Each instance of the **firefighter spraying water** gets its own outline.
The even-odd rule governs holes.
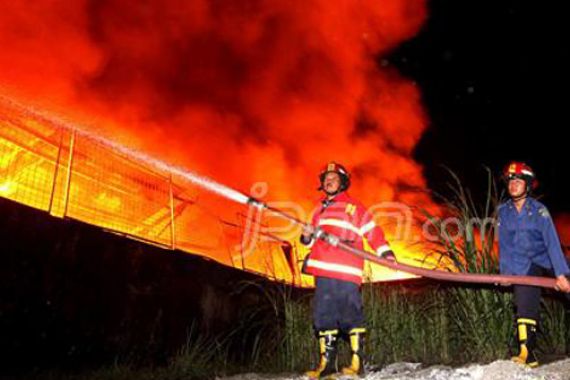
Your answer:
[[[171,165],[132,148],[122,145],[78,126],[55,116],[24,105],[10,98],[0,96],[0,102],[34,119],[47,121],[51,124],[60,128],[79,135],[83,135],[108,147],[135,161],[140,161],[152,167],[185,181],[190,182],[203,189],[243,205],[252,205],[262,211],[271,213],[279,217],[301,226],[306,226],[305,222],[279,209],[269,206],[261,201],[223,184],[184,168]],[[338,247],[352,254],[394,270],[402,271],[419,276],[446,281],[510,285],[514,284],[529,285],[550,288],[554,288],[556,284],[554,279],[528,276],[498,275],[469,274],[465,273],[455,273],[437,270],[433,270],[397,263],[370,253],[346,243],[333,234],[317,229],[314,236],[317,239]]]
[[[570,288],[566,275],[570,274],[559,248],[559,243],[549,214],[545,207],[529,195],[536,184],[533,170],[520,162],[509,165],[505,175],[511,200],[499,208],[499,230],[501,257],[501,275],[461,273],[410,266],[396,261],[381,230],[359,202],[348,196],[346,192],[350,186],[350,175],[342,165],[331,163],[320,173],[320,189],[325,195],[320,211],[309,224],[279,209],[230,187],[181,167],[171,165],[131,148],[125,146],[51,115],[0,97],[0,102],[34,120],[46,123],[70,137],[69,153],[73,151],[74,136],[82,136],[106,146],[123,158],[157,169],[162,177],[181,182],[189,182],[209,192],[243,205],[248,205],[259,211],[260,218],[265,213],[270,213],[302,227],[304,244],[312,245],[313,251],[306,262],[305,273],[318,277],[314,321],[321,348],[319,367],[309,373],[314,378],[336,373],[337,369],[333,364],[338,340],[342,335],[347,337],[352,353],[349,365],[342,370],[343,374],[358,375],[362,373],[364,358],[362,353],[366,328],[363,324],[362,305],[358,288],[362,280],[362,265],[364,259],[394,270],[443,281],[489,284],[514,285],[520,351],[513,361],[529,366],[539,365],[535,352],[540,288],[553,288],[567,292]],[[364,239],[373,247],[373,252],[365,250]],[[67,168],[71,168],[71,153]]]
[[[338,372],[337,363],[337,346],[340,337],[349,341],[351,352],[350,364],[340,372],[344,375],[362,375],[364,371],[364,338],[366,331],[360,287],[362,281],[364,260],[342,249],[336,244],[329,244],[317,237],[324,232],[333,236],[337,239],[358,249],[363,251],[365,239],[379,257],[395,260],[395,256],[385,238],[384,233],[361,203],[347,194],[350,183],[350,175],[344,166],[331,161],[320,173],[320,189],[325,193],[317,212],[313,216],[311,224],[306,226],[300,240],[303,244],[311,246],[311,251],[304,264],[304,272],[315,276],[316,287],[313,305],[313,324],[319,343],[320,359],[317,368],[306,373],[312,379],[326,378]]]

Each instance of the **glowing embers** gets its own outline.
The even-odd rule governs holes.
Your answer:
[[[230,194],[225,194],[225,187],[205,185],[182,169],[173,168],[158,160],[88,133],[81,133],[72,126],[36,114],[22,106],[11,109],[9,104],[0,102],[0,196],[46,211],[55,216],[72,218],[150,243],[201,255],[225,264],[280,280],[292,282],[294,274],[283,255],[280,242],[264,242],[245,255],[235,256],[242,239],[244,224],[237,216],[244,206],[220,197],[219,193],[223,190],[225,195],[239,194],[235,190]],[[209,191],[204,191],[197,183],[206,187]]]
[[[111,212],[115,212],[119,210],[121,206],[121,200],[118,196],[109,195],[104,191],[95,196],[94,203],[96,208],[103,209],[107,209]]]
[[[285,238],[259,233],[256,238],[244,241],[244,235],[248,228],[246,210],[241,202],[245,195],[211,181],[205,184],[206,179],[169,165],[152,157],[89,133],[80,132],[72,126],[28,112],[7,111],[0,103],[0,196],[50,212],[53,216],[73,218],[150,243],[201,255],[232,267],[257,273],[274,279],[305,286],[313,282],[310,277],[301,275],[299,270],[304,254],[295,243],[289,244],[286,240],[296,240],[297,235],[289,235]],[[404,278],[404,274],[390,271],[378,266],[370,266],[368,279],[375,281]],[[264,219],[255,223],[274,224],[275,220]]]
[[[49,154],[43,146],[27,136],[25,131],[9,130],[8,122],[0,121],[0,195],[9,199],[43,210],[49,210],[51,189],[55,164],[49,158]],[[34,147],[39,148],[37,153],[33,151]]]
[[[16,149],[10,149],[9,143],[6,141],[2,142],[0,142],[1,145],[4,145],[0,148],[0,152],[3,152],[0,156],[0,170],[4,171],[8,169],[8,167],[12,165],[18,154],[18,150]]]
[[[11,194],[13,194],[16,190],[16,188],[17,184],[11,181],[7,181],[0,183],[0,195],[9,198]]]

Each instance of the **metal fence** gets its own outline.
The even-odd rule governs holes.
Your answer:
[[[221,199],[190,184],[180,182],[167,171],[162,171],[102,143],[98,140],[52,118],[46,117],[10,101],[0,100],[0,196],[47,212],[56,217],[74,219],[104,228],[109,231],[169,249],[175,249],[209,258],[228,266],[257,273],[276,280],[303,286],[310,284],[310,278],[300,275],[296,247],[278,239],[258,241],[254,250],[245,254],[240,248],[246,222],[243,207]]]

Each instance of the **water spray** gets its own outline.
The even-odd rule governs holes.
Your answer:
[[[0,103],[6,104],[10,108],[15,109],[24,114],[34,118],[43,120],[57,127],[76,133],[77,136],[82,136],[92,141],[94,141],[108,148],[136,161],[142,162],[153,168],[161,172],[167,173],[192,183],[200,187],[223,197],[244,205],[248,203],[249,197],[238,191],[228,187],[204,176],[201,176],[187,169],[172,165],[129,147],[125,146],[89,131],[61,118],[22,104],[10,98],[0,95]]]
[[[267,211],[296,224],[313,230],[315,238],[369,261],[397,271],[402,271],[415,275],[442,281],[503,285],[527,285],[548,288],[555,288],[555,280],[551,278],[528,276],[496,275],[478,274],[451,272],[440,270],[432,270],[399,263],[392,260],[382,258],[368,252],[356,248],[342,241],[339,237],[312,226],[279,209],[272,207],[257,199],[246,195],[227,186],[183,168],[168,164],[137,150],[125,146],[80,128],[66,121],[24,105],[0,95],[0,102],[31,116],[42,119],[52,124],[86,137],[99,143],[130,158],[143,162],[152,167],[190,182],[206,190],[225,198],[244,205],[250,205],[257,208],[261,211]]]

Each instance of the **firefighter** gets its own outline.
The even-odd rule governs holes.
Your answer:
[[[563,252],[551,217],[546,207],[530,195],[537,185],[535,174],[529,166],[521,162],[512,162],[504,169],[503,176],[510,199],[498,207],[498,227],[500,260],[500,273],[509,275],[556,276],[556,289],[567,293],[570,292],[570,284],[566,276],[570,274],[570,270]],[[519,348],[519,354],[511,359],[515,362],[530,367],[535,367],[539,364],[535,353],[536,345],[536,333],[539,321],[539,311],[541,292],[541,288],[533,286],[513,285]]]
[[[317,368],[306,373],[312,379],[324,378],[337,372],[336,363],[337,345],[339,337],[349,340],[351,351],[351,361],[349,366],[342,369],[343,375],[362,376],[364,369],[364,356],[363,352],[364,338],[366,331],[360,291],[363,272],[363,259],[355,256],[319,238],[319,234],[323,232],[336,236],[342,241],[363,250],[365,239],[378,256],[395,260],[394,256],[381,228],[376,225],[371,215],[360,202],[349,196],[346,192],[350,186],[350,176],[345,167],[332,161],[319,174],[320,185],[319,189],[325,193],[313,216],[311,224],[305,228],[301,237],[301,242],[311,247],[310,253],[305,260],[303,272],[315,276],[315,292],[313,304],[313,321],[315,332],[319,341],[320,353],[320,361]]]

